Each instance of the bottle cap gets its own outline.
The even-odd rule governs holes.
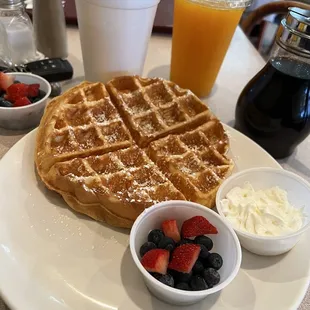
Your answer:
[[[307,10],[294,7],[290,7],[287,16],[282,20],[276,38],[276,42],[283,48],[288,51],[301,56],[310,58],[310,10]]]

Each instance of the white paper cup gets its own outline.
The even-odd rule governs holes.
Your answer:
[[[89,81],[97,81],[106,82],[116,76],[127,75],[142,74],[144,64],[149,40],[151,33],[158,4],[160,0],[76,0],[76,4],[84,67],[85,75],[85,79]]]

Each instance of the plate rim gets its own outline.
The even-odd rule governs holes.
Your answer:
[[[11,309],[20,310],[24,308],[19,306],[26,305],[25,298],[21,293],[17,294],[21,296],[20,303],[14,299],[10,297],[10,289],[8,292],[6,289],[6,283],[5,279],[1,280],[0,278],[0,290],[1,298]],[[248,142],[260,148],[260,151],[264,153],[273,163],[272,167],[277,167],[283,169],[283,168],[271,155],[252,140],[240,132],[229,125],[223,124],[224,128],[229,132],[233,132],[233,135],[238,135],[244,139],[248,140]],[[0,174],[1,176],[3,163],[6,158],[10,156],[11,153],[15,152],[15,149],[19,147],[20,144],[25,142],[31,136],[36,134],[37,128],[31,131],[24,136],[7,151],[0,161]],[[307,285],[298,288],[299,294],[296,294],[295,301],[296,301],[291,309],[297,309],[302,302],[308,290],[310,283],[310,274],[307,280]],[[35,302],[36,299],[31,298],[31,302]],[[238,137],[235,138],[238,139]]]
[[[264,149],[258,144],[253,140],[248,137],[244,134],[236,129],[224,123],[222,123],[223,126],[226,132],[233,131],[235,135],[236,134],[239,135],[244,139],[245,139],[252,144],[253,144],[257,147],[261,149],[259,150],[265,154],[265,155],[269,157],[270,160],[279,168],[284,169],[278,161],[274,158]]]

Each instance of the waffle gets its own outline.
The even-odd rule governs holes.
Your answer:
[[[179,135],[171,135],[153,142],[148,146],[147,154],[179,191],[183,193],[187,200],[196,202],[211,208],[214,206],[216,193],[220,185],[226,177],[230,174],[233,167],[232,162],[224,155],[217,151],[217,147],[222,150],[222,145],[217,142],[208,139],[208,135],[204,133],[206,129],[215,128],[219,125],[215,122],[211,127],[209,124],[204,125],[195,130]],[[212,135],[213,139],[217,136]]]
[[[149,79],[128,76],[114,79],[107,84],[85,82],[69,90],[62,95],[52,100],[47,107],[38,129],[35,159],[38,174],[48,188],[61,194],[70,207],[93,218],[118,227],[131,227],[137,216],[146,208],[158,202],[168,200],[191,200],[213,208],[216,190],[232,169],[232,163],[225,155],[229,147],[228,138],[220,122],[202,102],[189,91],[180,88],[171,82],[160,79]]]
[[[56,162],[97,153],[101,154],[122,148],[128,147],[132,145],[132,139],[129,132],[113,104],[105,87],[102,83],[97,83],[93,84],[85,82],[51,101],[47,107],[41,122],[37,139],[36,161],[39,173],[43,176]]]
[[[185,198],[173,185],[158,169],[155,165],[146,155],[144,151],[136,146],[99,156],[92,156],[84,158],[78,158],[68,161],[60,162],[54,165],[49,173],[50,179],[50,183],[57,191],[61,192],[64,198],[73,209],[80,212],[85,213],[95,219],[107,222],[114,226],[127,227],[131,227],[134,221],[141,212],[146,208],[158,202],[166,200],[184,200]],[[102,212],[103,207],[105,212]]]
[[[172,82],[156,78],[152,79],[146,78],[127,76],[115,78],[107,84],[107,88],[110,93],[113,100],[124,119],[135,140],[140,147],[146,147],[150,142],[154,140],[172,133],[183,133],[184,131],[198,126],[209,121],[212,115],[208,107],[204,104],[192,93],[188,90],[184,90],[180,88]]]

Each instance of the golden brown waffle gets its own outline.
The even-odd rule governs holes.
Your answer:
[[[123,227],[130,227],[139,214],[146,208],[158,202],[166,200],[184,200],[185,198],[158,169],[142,150],[136,146],[99,156],[92,156],[84,158],[76,158],[72,160],[58,163],[53,166],[49,173],[50,183],[57,191],[61,192],[65,199],[71,206],[74,210],[87,214],[95,219],[108,222],[113,225]]]
[[[208,140],[212,147],[216,149],[219,153],[224,154],[226,154],[228,150],[229,146],[229,140],[227,135],[222,125],[218,119],[211,119],[210,121],[203,125],[198,128],[198,131],[201,131],[205,136]]]
[[[106,87],[101,83],[92,83],[84,82],[51,101],[47,107],[38,130],[35,160],[38,173],[47,187],[61,194],[67,203],[75,210],[118,227],[130,227],[137,216],[146,208],[157,202],[167,200],[186,199],[198,202],[213,208],[216,190],[222,181],[231,171],[232,163],[224,155],[228,149],[229,143],[228,138],[221,124],[205,105],[189,91],[181,89],[173,83],[159,79],[146,79],[138,77],[120,77],[109,82]]]
[[[182,133],[187,130],[194,128],[210,120],[212,115],[208,107],[204,104],[192,93],[188,90],[182,89],[172,82],[157,78],[143,78],[135,76],[125,76],[116,78],[111,81],[107,84],[107,88],[111,95],[117,107],[124,119],[135,140],[140,147],[144,147],[154,140],[166,136],[171,133]]]
[[[56,162],[97,153],[100,154],[126,147],[132,145],[132,139],[120,116],[111,101],[110,97],[102,83],[97,83],[93,84],[85,82],[70,90],[50,102],[41,121],[37,139],[36,161],[39,173],[42,171],[43,174],[49,170],[52,165]]]
[[[216,148],[222,149],[222,144],[214,139],[217,135],[221,136],[223,131],[213,131],[218,134],[212,136],[213,140],[208,140],[208,132],[205,134],[206,129],[217,128],[218,123],[213,123],[213,127],[208,124],[204,125],[195,130],[179,135],[169,135],[168,137],[160,139],[151,143],[148,148],[148,155],[157,165],[178,190],[183,193],[187,200],[193,201],[204,205],[211,208],[214,206],[216,193],[221,183],[230,173],[233,167],[232,162],[224,155],[217,151]]]

